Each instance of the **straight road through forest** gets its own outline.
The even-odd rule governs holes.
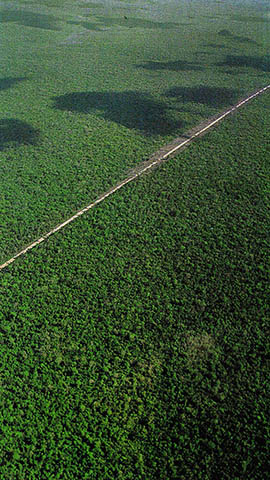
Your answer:
[[[0,266],[0,270],[2,270],[16,260],[16,259],[25,254],[30,250],[44,241],[53,234],[60,230],[80,216],[82,215],[130,182],[134,180],[139,176],[153,167],[165,161],[170,157],[186,147],[197,138],[205,133],[226,117],[231,114],[251,100],[261,94],[270,89],[270,84],[259,89],[240,100],[240,101],[226,110],[206,120],[195,127],[181,137],[176,138],[174,141],[165,146],[150,157],[150,159],[139,164],[135,169],[131,171],[127,178],[120,182],[102,195],[96,200],[80,210],[75,214],[33,242],[4,263]]]

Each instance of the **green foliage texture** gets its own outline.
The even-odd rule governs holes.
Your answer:
[[[269,300],[270,296],[269,241],[270,219],[269,202],[270,186],[269,116],[270,96],[265,94],[170,161],[132,183],[6,269],[1,274],[0,350],[1,394],[0,444],[1,454],[0,472],[3,479],[161,479],[263,479],[269,470],[270,437],[269,432]]]

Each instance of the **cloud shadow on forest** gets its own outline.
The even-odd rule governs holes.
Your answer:
[[[219,107],[223,107],[236,102],[239,96],[239,91],[229,88],[222,87],[218,87],[202,86],[204,85],[196,87],[174,87],[168,90],[165,94],[169,97],[172,97],[177,99],[184,103],[188,102],[192,102],[206,105],[211,106]]]
[[[82,3],[78,4],[78,7],[83,8],[104,8],[104,4],[102,3],[98,3],[89,1],[89,2]]]
[[[246,56],[228,55],[223,62],[217,63],[216,66],[237,67],[249,67],[253,68],[267,72],[270,71],[270,55],[266,56]]]
[[[49,15],[37,13],[26,10],[14,10],[8,9],[0,11],[0,23],[7,23],[12,22],[20,25],[25,26],[43,29],[59,31],[60,27],[58,26],[57,19],[53,15]]]
[[[169,29],[179,27],[180,23],[170,22],[160,22],[139,18],[128,17],[126,16],[117,17],[95,16],[95,20],[97,20],[97,27],[107,28],[121,26],[119,27],[134,28],[138,28],[159,29]],[[88,22],[78,22],[87,29]],[[89,24],[91,27],[92,23]]]
[[[229,30],[225,29],[221,30],[218,33],[219,36],[222,36],[230,40],[239,42],[240,43],[247,43],[256,45],[260,45],[256,41],[248,37],[241,36],[232,34]],[[212,46],[215,46],[215,44],[212,44]],[[209,46],[211,45],[210,43]]]
[[[100,27],[97,23],[86,22],[82,21],[68,21],[67,24],[75,25],[79,25],[83,27],[88,30],[97,31],[101,32],[105,30],[104,29]]]
[[[39,140],[40,132],[39,130],[34,128],[29,124],[20,120],[4,118],[5,119],[0,119],[0,151],[11,146],[26,145],[37,145]]]
[[[65,0],[27,0],[27,5],[30,4],[32,4],[36,6],[39,5],[45,5],[46,7],[57,8],[63,8],[65,3]]]
[[[260,16],[249,16],[237,15],[233,14],[235,15],[231,15],[231,19],[234,21],[244,22],[245,23],[249,22],[264,23],[269,23],[270,21],[270,19],[266,17]]]
[[[5,90],[11,88],[17,83],[23,81],[27,79],[27,77],[8,77],[4,78],[0,78],[0,91],[3,90]]]
[[[144,64],[139,64],[135,67],[142,68],[153,71],[166,70],[168,70],[177,72],[184,71],[203,71],[204,67],[196,63],[183,60],[180,60],[176,61],[165,62],[155,61],[150,61]]]
[[[209,43],[207,44],[202,44],[202,47],[206,47],[217,48],[221,49],[225,48],[229,48],[224,44]]]
[[[195,55],[201,56],[202,55],[215,55],[215,52],[211,51],[195,51],[194,54]]]
[[[54,108],[75,112],[85,113],[96,112],[101,115],[104,119],[120,124],[130,129],[136,129],[146,135],[163,135],[171,133],[175,130],[182,127],[184,123],[171,118],[169,112],[170,110],[166,103],[155,100],[149,94],[135,91],[125,91],[123,92],[85,92],[71,93],[60,96],[54,98]]]
[[[260,44],[256,41],[248,37],[238,36],[234,36],[234,40],[238,41],[240,43],[247,43],[259,46]]]

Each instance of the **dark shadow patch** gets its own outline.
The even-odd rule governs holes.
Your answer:
[[[233,69],[231,70],[223,70],[223,73],[233,75],[237,75],[246,74],[247,72],[243,70]]]
[[[48,15],[36,13],[30,11],[22,10],[11,10],[7,9],[0,12],[0,23],[6,23],[13,22],[20,25],[25,26],[43,29],[50,30],[59,31],[60,29],[57,23],[57,19],[52,15]]]
[[[216,48],[221,49],[226,48],[228,47],[224,44],[208,43],[209,44],[204,44],[201,46],[206,47]]]
[[[101,32],[104,31],[104,27],[103,29],[99,27],[100,26],[96,23],[85,22],[77,21],[68,21],[67,24],[79,25],[83,27],[88,30],[97,31]]]
[[[259,43],[252,39],[248,37],[236,36],[234,36],[234,40],[239,42],[240,43],[247,43],[255,45],[260,45]]]
[[[65,2],[65,0],[27,0],[27,5],[32,4],[36,6],[39,5],[44,5],[48,7],[57,8],[61,8],[64,6]]]
[[[175,97],[183,103],[188,102],[192,102],[199,103],[211,106],[220,107],[226,106],[232,104],[236,102],[239,95],[239,92],[233,89],[222,87],[199,86],[197,87],[175,87],[170,89],[166,93],[168,97]]]
[[[219,16],[217,15],[201,15],[201,18],[214,19],[219,19],[220,15]]]
[[[7,89],[12,88],[12,86],[19,82],[23,81],[27,79],[26,77],[7,77],[5,78],[0,79],[0,91],[3,90]]]
[[[26,145],[37,145],[39,140],[40,132],[39,130],[34,128],[27,123],[19,120],[13,119],[7,119],[5,118],[0,120],[0,151],[11,146]]]
[[[230,31],[226,29],[223,29],[219,31],[218,34],[218,35],[228,37],[233,37],[233,35]]]
[[[204,69],[203,67],[195,63],[181,60],[177,60],[179,61],[170,62],[166,62],[150,61],[144,64],[135,65],[139,68],[144,68],[153,71],[164,70],[177,71],[175,72],[184,71],[203,71]]]
[[[245,37],[232,34],[229,30],[222,30],[218,32],[218,36],[219,35],[229,38],[228,39],[236,41],[240,43],[248,43],[256,45],[259,45],[256,41],[248,37]],[[213,46],[215,45],[213,44],[212,44]],[[210,43],[209,46],[211,45]]]
[[[98,16],[97,19],[100,24],[105,27],[113,27],[117,26],[129,28],[138,28],[161,29],[169,29],[179,27],[179,23],[169,22],[157,22],[145,19],[139,18],[125,17],[119,17],[115,18],[102,16]]]
[[[231,19],[235,21],[246,22],[266,23],[270,23],[270,19],[266,18],[267,17],[253,16],[247,16],[237,15],[233,15],[232,14]]]
[[[197,51],[193,53],[196,55],[215,55],[215,52],[211,51],[213,52],[209,51]]]
[[[219,66],[240,67],[249,67],[267,72],[270,71],[270,55],[266,56],[262,56],[258,57],[254,56],[244,56],[228,55],[224,61],[215,65]]]
[[[170,133],[184,125],[182,122],[177,122],[168,115],[168,108],[165,102],[160,102],[153,99],[150,95],[134,91],[126,91],[124,92],[84,92],[67,94],[54,98],[54,108],[74,112],[89,113],[94,111],[101,112],[102,117],[107,120],[123,125],[130,129],[135,129],[147,134],[153,135],[156,134],[162,135]]]
[[[31,2],[36,5],[37,3],[40,4],[44,5],[48,7],[56,8],[60,8],[64,6],[65,2],[65,0],[38,0],[38,2],[34,1],[35,2]]]
[[[84,2],[86,3],[82,3],[78,5],[78,7],[83,8],[102,8],[105,6],[101,3],[91,2]]]

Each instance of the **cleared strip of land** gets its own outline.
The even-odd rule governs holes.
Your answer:
[[[149,160],[140,164],[136,169],[132,170],[128,177],[106,192],[93,202],[79,211],[68,219],[60,224],[26,247],[0,266],[0,271],[12,263],[18,258],[36,246],[44,241],[53,234],[60,230],[80,216],[101,202],[106,198],[114,193],[128,183],[132,181],[145,172],[156,165],[166,160],[174,154],[187,146],[198,137],[204,134],[222,120],[231,114],[251,100],[266,91],[270,88],[270,84],[255,91],[242,99],[237,103],[221,113],[208,119],[194,128],[161,149],[151,156]]]

